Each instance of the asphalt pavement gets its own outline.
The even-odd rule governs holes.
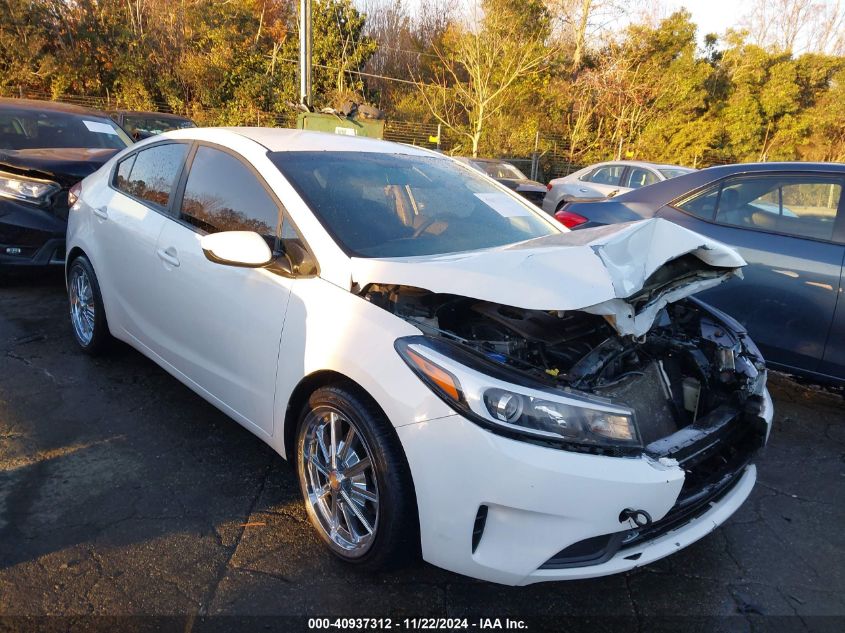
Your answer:
[[[845,627],[845,406],[842,395],[773,375],[770,381],[777,414],[770,444],[758,460],[759,483],[747,504],[720,529],[672,557],[625,574],[601,579],[513,588],[478,582],[420,563],[391,573],[368,574],[347,568],[327,553],[307,522],[293,469],[261,442],[131,348],[120,344],[106,357],[93,359],[79,353],[72,338],[60,274],[43,279],[0,280],[0,630],[44,629],[81,630],[99,625],[113,631],[153,625],[161,630],[306,629],[315,617],[391,618],[393,630],[412,627],[404,618],[467,618],[471,629],[522,619],[529,630],[781,630],[844,631]]]

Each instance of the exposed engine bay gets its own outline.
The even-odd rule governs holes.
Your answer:
[[[761,394],[765,383],[765,366],[761,356],[744,332],[734,332],[694,299],[682,299],[659,308],[651,329],[642,336],[620,335],[609,317],[580,311],[546,311],[522,309],[449,294],[439,294],[408,286],[370,284],[361,293],[366,300],[416,325],[425,335],[451,341],[493,362],[560,388],[584,392],[626,405],[636,413],[644,446],[672,435],[721,407],[742,410],[749,396]],[[649,294],[662,284],[656,283],[643,289],[641,301],[649,301]]]

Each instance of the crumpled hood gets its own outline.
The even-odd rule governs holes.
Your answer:
[[[582,311],[605,315],[621,334],[641,335],[649,330],[658,310],[668,303],[723,282],[746,263],[741,256],[727,246],[665,220],[657,218],[570,232],[497,248],[447,255],[376,259],[352,258],[352,282],[362,289],[371,283],[412,286],[438,293],[453,294],[531,310]],[[638,298],[638,307],[627,301],[641,291],[652,274],[668,262],[689,254],[697,258],[702,265],[691,273],[687,268],[678,284],[662,283],[664,290],[644,301]]]

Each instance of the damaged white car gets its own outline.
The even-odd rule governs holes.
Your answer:
[[[627,570],[670,554],[706,535],[738,509],[755,484],[754,452],[767,442],[773,411],[762,357],[739,323],[689,296],[737,274],[744,261],[729,248],[660,219],[571,233],[503,186],[456,161],[424,150],[380,141],[277,129],[193,129],[164,134],[126,149],[71,191],[67,271],[72,331],[84,352],[102,352],[112,336],[129,343],[295,463],[309,519],[329,550],[347,562],[377,569],[420,551],[425,561],[462,574],[506,584],[593,577]]]

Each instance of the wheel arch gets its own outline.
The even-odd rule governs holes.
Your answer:
[[[285,453],[285,459],[295,467],[293,460],[295,458],[296,434],[299,413],[309,398],[317,389],[331,385],[343,386],[353,391],[359,396],[373,405],[384,418],[404,461],[407,475],[410,479],[414,515],[413,519],[416,531],[416,547],[420,547],[419,534],[419,512],[416,496],[416,489],[407,455],[401,440],[383,408],[373,396],[358,382],[346,375],[337,371],[325,369],[313,372],[302,378],[292,392],[287,404],[283,425],[283,446]]]
[[[289,461],[295,450],[295,439],[299,413],[311,395],[317,389],[331,385],[344,386],[356,392],[356,394],[367,400],[376,407],[385,420],[389,421],[387,414],[375,398],[359,383],[345,374],[334,370],[325,369],[313,372],[302,378],[291,393],[286,407],[283,425],[283,446],[285,453],[285,458]]]
[[[360,383],[348,376],[335,370],[325,369],[315,371],[302,378],[293,391],[288,401],[284,419],[283,440],[286,460],[297,470],[296,457],[296,437],[298,418],[300,412],[310,396],[318,389],[329,386],[344,387],[374,407],[386,423],[386,430],[392,437],[394,445],[404,465],[404,474],[407,478],[406,483],[410,489],[410,514],[405,515],[410,531],[406,534],[407,542],[411,549],[402,554],[402,561],[409,555],[416,557],[421,555],[421,538],[419,510],[416,487],[407,454],[398,433],[380,404]],[[391,568],[396,561],[387,564]]]
[[[67,284],[67,278],[70,267],[74,260],[81,256],[87,257],[87,255],[83,249],[79,246],[75,246],[67,253],[65,261],[65,280]]]

